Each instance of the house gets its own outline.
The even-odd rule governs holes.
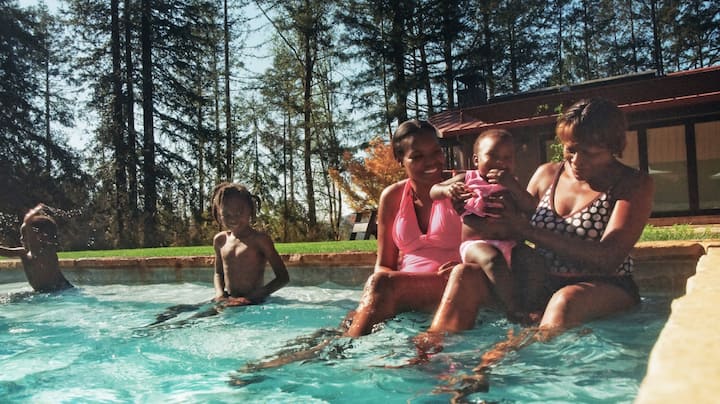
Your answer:
[[[560,111],[582,98],[603,97],[615,101],[628,119],[627,146],[621,158],[624,163],[650,173],[655,180],[656,190],[651,223],[720,223],[720,66],[716,66],[658,76],[653,71],[590,81],[575,85],[554,87],[491,98],[485,101],[477,80],[468,81],[471,85],[457,92],[462,107],[432,116],[430,120],[440,131],[449,169],[472,169],[472,145],[477,135],[486,129],[503,128],[512,132],[517,142],[517,175],[525,184],[538,165],[551,159],[554,140],[554,125]],[[471,100],[478,105],[463,105],[463,100]]]

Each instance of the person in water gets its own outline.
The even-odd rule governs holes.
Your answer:
[[[216,234],[213,239],[213,246],[215,254],[215,270],[214,281],[215,295],[214,300],[226,306],[244,305],[261,303],[270,295],[289,283],[288,271],[271,238],[265,233],[254,229],[251,224],[255,219],[259,199],[253,195],[243,186],[238,184],[223,182],[215,187],[213,194],[212,214],[215,220],[227,229]],[[263,286],[265,266],[268,262],[274,272],[275,278]]]
[[[524,189],[513,174],[515,167],[515,148],[513,138],[509,131],[498,129],[491,129],[481,133],[474,142],[473,151],[473,162],[476,168],[459,174],[432,187],[429,195],[435,200],[450,199],[454,204],[462,204],[461,218],[471,215],[483,217],[493,217],[492,208],[498,204],[491,201],[494,196],[500,198],[505,195],[514,199],[522,211],[532,213],[538,201]],[[463,224],[463,236],[459,251],[463,263],[479,265],[493,286],[493,290],[499,302],[510,315],[516,316],[523,311],[526,305],[524,301],[536,299],[530,291],[539,291],[540,285],[523,287],[523,294],[519,293],[515,285],[519,280],[514,279],[511,269],[512,251],[518,242],[514,239],[502,234],[483,235],[481,229],[474,231],[467,224]]]
[[[47,207],[41,203],[28,211],[20,228],[22,247],[8,247],[0,246],[0,255],[7,257],[16,257],[21,259],[26,277],[31,287],[38,292],[56,292],[74,287],[60,271],[57,251],[59,243],[58,238],[57,223],[47,213]]]
[[[174,326],[181,326],[193,319],[213,316],[219,313],[224,307],[252,305],[261,303],[270,295],[286,285],[289,281],[289,274],[283,261],[276,249],[273,241],[267,234],[253,228],[252,223],[256,217],[256,208],[260,203],[258,198],[250,193],[244,186],[223,181],[214,188],[212,200],[212,214],[217,223],[226,228],[215,235],[213,239],[215,258],[213,283],[215,292],[211,307],[203,309],[211,303],[205,302],[194,304],[183,304],[172,306],[156,316],[156,320],[146,327],[155,327],[177,316],[181,313],[196,310],[200,311],[188,319],[172,324]],[[276,277],[264,285],[265,265],[269,263]]]
[[[546,292],[539,326],[512,336],[484,354],[475,377],[463,378],[461,382],[466,386],[473,385],[484,372],[503,358],[507,352],[519,349],[535,341],[550,339],[562,332],[592,320],[617,314],[636,306],[640,301],[639,290],[632,277],[633,262],[629,254],[640,236],[651,212],[655,185],[650,176],[619,161],[626,144],[626,119],[617,105],[605,98],[580,100],[566,110],[557,123],[556,134],[563,146],[564,160],[556,163],[547,163],[538,168],[528,184],[528,192],[540,201],[529,221],[509,205],[502,211],[500,220],[518,237],[532,242],[535,247],[523,261],[533,271],[547,272]],[[461,295],[458,300],[442,302],[448,312],[460,311],[459,305],[464,305]]]

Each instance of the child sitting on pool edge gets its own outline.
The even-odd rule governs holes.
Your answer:
[[[7,257],[13,257],[21,259],[26,277],[31,287],[38,292],[55,292],[74,287],[64,276],[60,270],[57,252],[58,245],[57,224],[51,217],[46,214],[46,206],[41,203],[28,211],[20,228],[21,240],[23,247],[8,247],[0,246],[0,255]]]
[[[212,242],[215,253],[215,273],[214,278],[215,296],[214,300],[225,306],[237,306],[261,303],[270,295],[284,286],[289,282],[289,276],[285,265],[278,253],[271,238],[265,233],[254,229],[251,225],[256,216],[256,209],[261,202],[242,185],[224,182],[216,186],[213,192],[212,207],[212,215],[219,224],[227,229],[216,234]],[[266,262],[270,264],[275,275],[274,279],[267,284],[263,285]]]

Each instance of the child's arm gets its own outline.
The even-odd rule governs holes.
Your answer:
[[[466,189],[464,182],[465,180],[465,173],[461,173],[454,176],[449,179],[433,185],[430,191],[430,196],[432,200],[452,199],[453,202],[464,201],[473,195]]]
[[[255,302],[264,300],[266,298],[289,283],[289,275],[284,262],[277,251],[272,240],[266,235],[264,234],[260,236],[260,247],[267,260],[274,272],[275,278],[259,290],[251,294],[248,298]]]
[[[27,254],[27,250],[25,248],[21,247],[15,247],[15,248],[0,246],[0,256],[15,258],[18,258],[23,256]]]
[[[224,272],[223,263],[220,250],[224,241],[225,234],[219,233],[213,238],[213,244],[215,255],[215,261],[214,266],[215,270],[213,282],[215,291],[215,296],[213,300],[218,301],[223,299],[226,297]]]

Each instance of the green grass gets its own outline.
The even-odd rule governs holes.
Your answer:
[[[640,241],[666,241],[697,240],[701,240],[716,239],[720,237],[720,233],[713,233],[710,228],[701,228],[680,224],[670,226],[658,227],[647,224],[641,236]]]
[[[60,252],[58,258],[65,259],[117,257],[124,258],[147,257],[201,256],[214,255],[212,246],[194,246],[192,247],[173,247],[103,250]],[[377,251],[377,240],[345,240],[343,241],[307,242],[287,243],[276,243],[275,246],[280,254],[297,254],[328,253]]]
[[[97,250],[62,252],[58,254],[61,259],[118,257],[123,258],[148,257],[201,256],[208,256],[213,255],[212,246],[193,246],[191,247],[174,247],[104,250]],[[288,243],[276,243],[276,247],[280,254],[340,253],[345,252],[376,252],[377,240],[345,240],[342,241],[306,242]],[[647,225],[639,241],[692,240],[720,239],[720,233],[713,233],[710,228],[700,229],[687,225],[678,225],[659,227]]]

